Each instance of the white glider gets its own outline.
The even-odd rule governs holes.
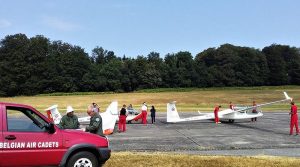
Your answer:
[[[273,104],[290,100],[292,102],[292,98],[288,96],[286,92],[284,92],[285,99],[261,104],[254,106],[248,107],[244,107],[240,109],[234,110],[230,109],[226,109],[218,112],[218,116],[219,118],[225,120],[232,120],[232,122],[237,119],[247,119],[251,118],[260,117],[264,115],[261,111],[257,113],[248,113],[247,111],[251,110],[256,107],[260,107]],[[198,111],[200,115],[201,116],[196,116],[185,118],[180,118],[175,104],[177,102],[172,102],[167,104],[167,122],[174,122],[172,123],[188,121],[204,120],[213,119],[215,118],[214,113],[201,113]]]

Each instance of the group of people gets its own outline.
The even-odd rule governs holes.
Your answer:
[[[290,115],[291,115],[290,124],[290,135],[293,135],[293,129],[295,126],[296,131],[296,135],[299,135],[298,118],[297,111],[297,107],[293,101],[289,104],[291,104]],[[219,105],[215,107],[214,112],[215,119],[214,120],[216,124],[222,123],[219,120],[218,114],[219,110],[221,107],[221,105]],[[255,101],[253,101],[252,108],[252,113],[258,113],[257,109],[257,105]],[[231,101],[229,104],[229,108],[233,110],[234,110],[234,107]],[[253,122],[257,121],[257,117],[253,117],[255,118],[251,118],[252,123]]]
[[[126,106],[124,103],[123,106],[120,111],[119,114],[119,125],[118,123],[119,132],[125,132],[126,130],[126,120],[128,113],[127,109],[126,111]],[[142,124],[146,125],[147,124],[147,120],[148,108],[146,103],[145,101],[142,105],[141,110],[141,114]],[[151,106],[150,113],[151,111],[151,118],[152,124],[156,122],[155,121],[156,110],[154,106]],[[133,109],[132,104],[130,104],[128,109]],[[138,118],[136,120],[140,118],[138,116]]]
[[[216,124],[220,124],[221,122],[219,120],[218,113],[221,107],[221,105],[217,105],[219,106],[216,106],[214,110],[215,122]],[[258,113],[257,108],[256,102],[254,101],[253,100],[252,109],[252,113]],[[229,108],[232,110],[234,110],[234,104],[233,106],[232,102],[229,103]],[[255,118],[251,118],[251,120],[252,122],[257,121],[257,117],[253,117]],[[233,122],[233,120],[229,120],[229,122]]]
[[[142,105],[141,112],[142,110],[142,122],[143,124],[147,124],[147,118],[148,108],[146,103],[144,102]],[[150,112],[151,120],[152,124],[155,123],[155,116],[156,110],[154,106],[151,106]]]
[[[103,135],[102,124],[102,119],[100,113],[99,115],[100,109],[99,104],[93,103],[87,107],[87,114],[91,117],[90,122],[88,126],[86,126],[85,131],[100,135],[101,136],[105,136]],[[74,113],[74,110],[71,106],[67,106],[66,116],[65,114],[60,121],[59,126],[63,129],[79,129],[80,125],[78,118]],[[126,118],[128,114],[128,113],[126,109],[126,105],[124,104],[121,109],[119,113],[119,122],[118,126],[119,132],[125,132],[126,130]],[[147,114],[148,110],[147,105],[145,102],[142,105],[141,111],[142,121],[143,124],[147,124]],[[151,118],[152,124],[155,123],[155,116],[156,110],[154,106],[152,106],[150,110],[151,114]]]
[[[90,122],[88,126],[86,126],[85,131],[103,136],[102,123],[102,119],[99,113],[100,109],[100,107],[95,103],[90,104],[87,109],[87,114],[91,117]],[[66,115],[63,116],[59,124],[60,127],[64,129],[79,129],[80,124],[78,120],[78,118],[74,113],[74,109],[70,106],[67,107]],[[297,107],[293,101],[291,103],[291,109],[289,114],[291,115],[290,126],[290,135],[294,134],[293,133],[293,129],[295,126],[297,136],[299,133],[298,122]],[[128,114],[126,109],[126,105],[124,104],[119,113],[119,132],[125,132],[126,130],[126,118]],[[147,105],[144,101],[141,108],[141,112],[142,124],[147,124],[147,114],[148,110]],[[215,122],[217,124],[221,123],[218,116],[219,109],[221,108],[221,105],[217,105],[214,110]],[[154,106],[152,106],[150,110],[151,114],[151,118],[152,124],[155,123],[155,116],[156,111]],[[252,113],[257,113],[257,106],[255,101],[253,101],[253,104]],[[234,107],[231,101],[229,107],[229,108],[233,110],[234,110]],[[251,119],[252,122],[257,121],[257,117]]]
[[[105,136],[103,135],[102,124],[102,119],[99,113],[100,109],[98,105],[95,103],[90,104],[87,109],[87,114],[91,117],[90,120],[90,122],[88,126],[86,126],[85,131],[88,132],[100,135],[101,136]],[[70,106],[67,107],[66,115],[64,115],[60,121],[59,126],[63,129],[79,129],[80,124],[78,120],[78,118],[74,113],[74,109]]]
[[[144,102],[142,105],[141,112],[142,110],[142,122],[143,124],[147,124],[147,118],[148,108],[146,103]],[[155,123],[155,119],[156,111],[155,107],[152,105],[150,111],[151,120],[152,124]]]

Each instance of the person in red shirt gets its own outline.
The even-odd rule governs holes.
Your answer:
[[[214,110],[215,122],[217,124],[221,123],[219,120],[218,114],[219,110],[221,107],[221,105],[217,106],[216,106]]]
[[[253,106],[252,113],[255,113],[256,115],[257,111],[257,106],[255,101],[253,101],[253,105],[251,106]],[[257,121],[257,117],[253,117],[255,118],[251,118],[251,120],[252,122]]]
[[[234,104],[233,106],[232,102],[228,103],[230,104],[229,107],[231,110],[234,110]]]
[[[234,106],[230,100],[229,107],[231,110],[234,110]],[[233,123],[234,121],[234,119],[229,119],[229,123]]]
[[[291,112],[289,114],[291,115],[290,128],[290,135],[294,134],[293,133],[293,128],[295,125],[296,131],[296,135],[300,134],[299,133],[298,122],[297,107],[294,103],[295,102],[291,102]]]

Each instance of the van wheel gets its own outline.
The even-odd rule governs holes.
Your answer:
[[[89,152],[85,151],[83,152],[79,152],[75,154],[70,158],[68,164],[67,162],[67,167],[98,167],[98,162],[95,156],[93,156],[95,155]]]

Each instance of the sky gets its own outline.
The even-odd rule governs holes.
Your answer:
[[[110,51],[114,51],[117,56],[135,57],[139,55],[147,56],[151,52],[158,52],[162,58],[169,53],[176,53],[180,51],[188,51],[194,56],[206,49],[213,47],[218,47],[223,44],[228,43],[238,46],[245,46],[260,49],[273,43],[300,47],[300,0],[47,0],[0,0],[0,40],[4,39],[8,35],[13,35],[19,33],[25,34],[30,38],[38,35],[42,35],[48,38],[52,41],[60,40],[64,42],[84,48],[87,53],[91,54],[92,50],[98,46]]]

